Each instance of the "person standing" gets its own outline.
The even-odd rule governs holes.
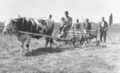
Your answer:
[[[50,13],[48,20],[52,21],[54,24],[54,19],[53,21],[52,16]]]
[[[54,20],[52,19],[52,15],[50,13],[48,20],[53,24],[54,24]],[[52,38],[50,38],[49,41],[52,42],[53,45],[55,45],[55,44]],[[48,29],[47,27],[46,29]]]
[[[104,17],[102,17],[102,21],[101,21],[99,26],[100,36],[100,40],[102,43],[102,37],[104,40],[105,43],[106,41],[106,39],[108,27],[108,23],[106,22]]]

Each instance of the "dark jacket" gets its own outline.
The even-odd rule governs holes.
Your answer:
[[[99,27],[100,29],[100,31],[107,31],[108,27],[108,23],[106,21],[102,21],[104,22],[104,26],[102,26],[102,22],[101,22]]]
[[[85,24],[84,25],[86,29],[87,30],[91,30],[91,23],[89,22]]]

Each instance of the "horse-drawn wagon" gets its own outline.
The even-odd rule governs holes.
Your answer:
[[[95,32],[94,30],[95,34],[91,34],[94,32],[92,30],[88,32],[87,30],[86,32],[86,29],[77,30],[73,29],[71,29],[68,31],[67,32],[67,36],[65,37],[56,37],[51,34],[55,31],[53,30],[54,28],[54,23],[50,21],[46,20],[42,20],[39,22],[36,21],[32,19],[22,18],[16,18],[18,19],[14,19],[9,21],[5,23],[5,27],[3,31],[6,34],[10,32],[11,32],[17,37],[20,42],[21,40],[21,44],[22,50],[24,49],[24,45],[26,42],[27,51],[29,51],[29,49],[30,39],[33,38],[40,39],[38,38],[45,37],[46,39],[46,43],[45,47],[47,47],[49,41],[50,43],[50,47],[52,47],[53,39],[62,41],[68,43],[68,42],[72,43],[75,48],[76,46],[76,42],[78,42],[83,45],[84,45],[85,42],[88,42],[88,44],[90,40],[94,38],[97,38],[96,29]]]

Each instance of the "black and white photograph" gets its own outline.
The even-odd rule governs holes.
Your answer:
[[[120,0],[0,0],[0,73],[120,73]]]

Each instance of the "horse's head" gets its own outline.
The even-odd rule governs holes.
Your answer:
[[[22,19],[20,18],[16,19],[12,19],[6,22],[5,21],[3,32],[5,34],[13,33],[14,31],[18,29],[18,23],[19,25]]]

